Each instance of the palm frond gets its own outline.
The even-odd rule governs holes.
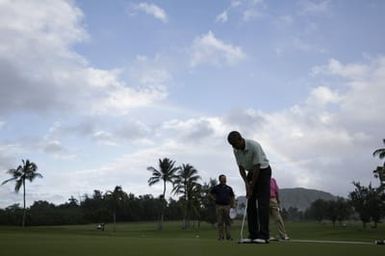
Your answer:
[[[373,155],[374,157],[378,155],[380,159],[384,159],[385,157],[385,148],[380,148],[376,150],[373,152]],[[385,139],[383,139],[383,143],[385,146]]]
[[[156,168],[155,168],[151,166],[146,168],[148,169],[147,170],[152,172],[157,171]]]
[[[381,148],[376,150],[373,152],[373,155],[374,157],[378,155],[380,159],[381,159],[385,158],[385,148]]]
[[[23,180],[21,179],[20,179],[16,181],[15,190],[17,192],[18,192],[23,184]]]
[[[8,179],[2,182],[1,185],[3,185],[10,181],[16,180],[17,178],[18,177],[14,177],[9,179]]]
[[[6,172],[9,174],[14,175],[12,174],[16,173],[17,169],[10,169]]]
[[[42,178],[43,177],[41,174],[36,172],[37,169],[37,165],[27,159],[28,160],[22,160],[23,164],[14,169],[14,168],[8,170],[7,173],[13,176],[13,177],[3,182],[2,181],[2,185],[10,181],[15,180],[16,182],[15,187],[15,191],[18,192],[25,182],[25,180],[28,180],[32,182],[36,177]]]
[[[159,182],[160,180],[160,178],[158,177],[152,177],[150,178],[149,178],[148,182],[149,186],[151,186]]]
[[[30,174],[25,178],[28,179],[31,183],[35,178],[40,177],[38,178],[43,178],[43,176],[39,173],[32,173]]]

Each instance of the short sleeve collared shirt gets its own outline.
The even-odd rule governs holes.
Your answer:
[[[259,164],[261,169],[267,168],[269,166],[269,162],[261,146],[258,142],[251,140],[245,139],[245,148],[244,150],[240,150],[234,149],[234,154],[238,165],[243,167],[243,168],[247,170],[251,170],[254,166]]]
[[[270,183],[270,198],[278,198],[279,190],[279,188],[275,179],[273,178],[271,178]]]

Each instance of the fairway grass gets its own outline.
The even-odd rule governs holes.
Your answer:
[[[347,255],[351,256],[358,255],[385,255],[385,246],[377,246],[372,243],[376,239],[385,239],[385,228],[382,224],[376,229],[370,228],[364,229],[357,223],[342,227],[333,228],[331,224],[308,223],[288,223],[287,228],[293,242],[272,242],[266,245],[248,244],[237,244],[236,241],[239,237],[239,223],[235,223],[233,230],[234,241],[216,241],[216,229],[206,223],[202,223],[200,228],[194,227],[187,230],[181,230],[179,222],[166,222],[163,231],[156,230],[156,223],[119,223],[116,227],[116,232],[113,232],[113,224],[107,224],[104,232],[96,230],[96,225],[63,226],[41,227],[28,227],[24,229],[17,227],[0,227],[0,251],[3,256],[22,256],[67,255],[71,256],[84,255],[102,256],[111,255],[115,256],[132,255],[182,256],[217,255],[266,255],[270,256],[279,255]],[[295,240],[350,241],[366,242],[369,244],[349,244],[294,242]],[[271,228],[274,234],[274,225]]]

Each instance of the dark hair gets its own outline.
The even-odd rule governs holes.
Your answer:
[[[222,174],[221,175],[220,174],[218,178],[220,182],[221,177],[224,177],[222,176],[226,177],[226,175]]]
[[[242,138],[241,134],[237,131],[231,131],[228,135],[227,139],[230,144],[232,144],[232,142],[233,142],[237,139]]]

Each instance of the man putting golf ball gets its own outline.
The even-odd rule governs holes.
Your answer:
[[[233,131],[229,133],[227,140],[233,148],[240,174],[245,184],[247,203],[247,213],[249,237],[240,242],[268,243],[269,239],[269,212],[270,190],[270,180],[272,171],[267,158],[260,144],[254,140],[244,139],[238,131]]]

